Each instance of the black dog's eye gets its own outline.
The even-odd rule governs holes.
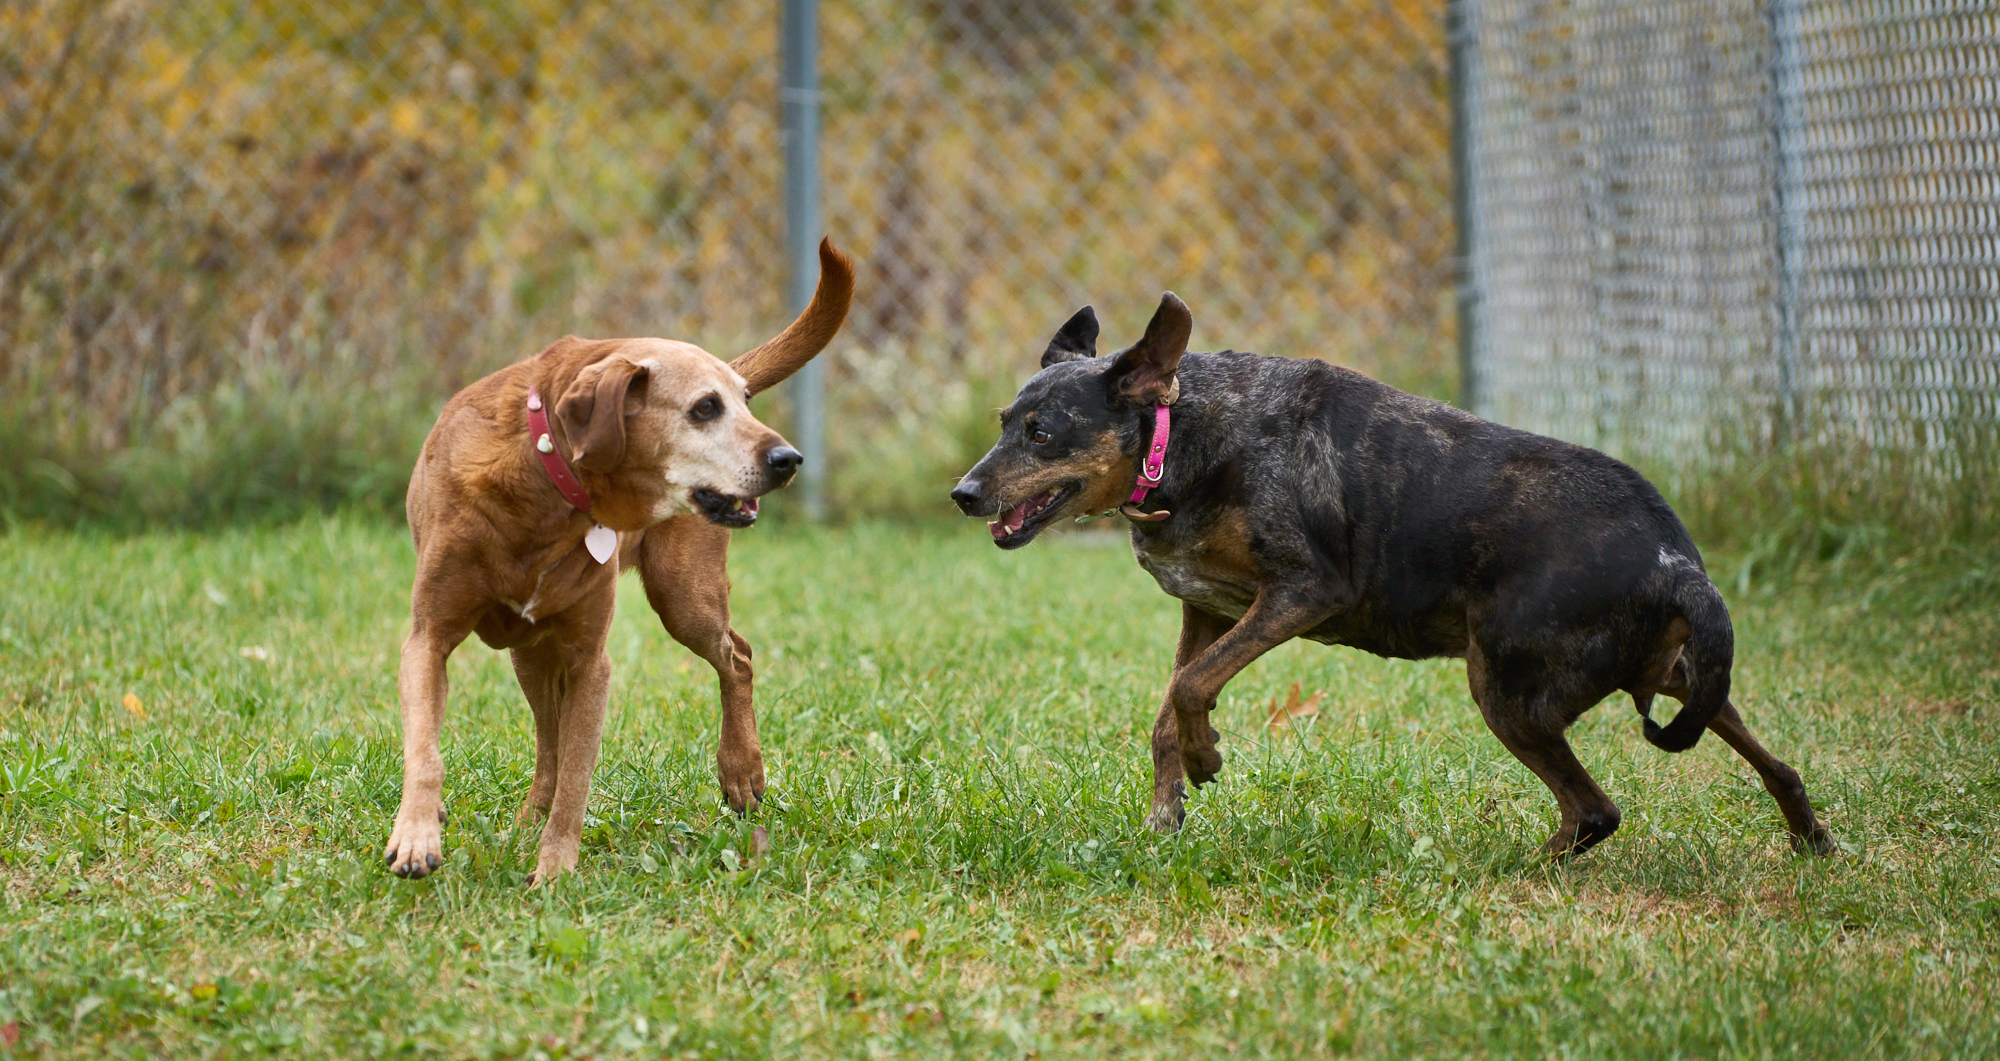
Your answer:
[[[1032,442],[1036,444],[1043,444],[1049,441],[1050,437],[1049,433],[1043,430],[1037,429],[1032,433],[1031,438]]]
[[[710,421],[719,416],[723,408],[722,404],[717,396],[710,395],[701,399],[690,408],[689,413],[690,418],[698,422]]]

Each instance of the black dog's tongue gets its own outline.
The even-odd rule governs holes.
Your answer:
[[[995,540],[1002,539],[1019,530],[1024,523],[1029,502],[1025,502],[1003,514],[1000,519],[989,523],[989,530]]]
[[[989,523],[989,529],[994,539],[999,540],[1019,531],[1029,517],[1039,511],[1051,498],[1055,491],[1051,490],[1033,496],[1007,512],[998,520]]]

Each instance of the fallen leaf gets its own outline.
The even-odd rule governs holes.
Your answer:
[[[239,656],[260,662],[270,662],[273,658],[273,653],[266,646],[242,646],[238,650]]]
[[[214,1000],[219,995],[219,988],[213,983],[199,983],[190,988],[190,996],[198,1001],[205,1002]]]
[[[913,928],[907,930],[900,934],[899,938],[902,944],[906,947],[917,943],[921,940],[921,930]]]
[[[1944,700],[1918,700],[1911,702],[1910,708],[1918,713],[1936,715],[1962,716],[1968,713],[1972,706],[1969,700],[1960,698]]]
[[[18,1045],[20,1039],[19,1020],[13,1020],[0,1025],[0,1043],[10,1048]]]
[[[1295,681],[1283,703],[1274,698],[1271,703],[1266,724],[1268,730],[1277,731],[1289,728],[1292,719],[1317,715],[1320,703],[1325,695],[1323,691],[1317,691],[1301,702],[1301,687]]]
[[[130,716],[136,719],[146,719],[146,711],[142,702],[134,693],[128,691],[122,698],[121,703]]]
[[[766,827],[759,825],[754,828],[752,836],[752,849],[753,857],[760,857],[768,852],[770,848],[770,843]]]

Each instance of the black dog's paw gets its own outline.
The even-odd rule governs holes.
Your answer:
[[[1182,760],[1185,773],[1189,781],[1198,787],[1204,785],[1213,780],[1222,767],[1222,756],[1216,748],[1211,746],[1197,749],[1182,748]]]
[[[1824,826],[1816,823],[1810,834],[1804,837],[1795,835],[1791,837],[1791,844],[1795,853],[1820,857],[1829,857],[1839,852],[1838,844]]]

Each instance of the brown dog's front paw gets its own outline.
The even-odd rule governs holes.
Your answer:
[[[578,851],[574,845],[545,846],[539,852],[536,870],[527,880],[526,885],[529,889],[538,889],[550,883],[563,874],[574,872],[578,864]]]
[[[762,801],[766,788],[766,775],[760,751],[740,758],[731,757],[718,760],[718,774],[722,793],[730,809],[736,814],[745,815],[755,810]]]
[[[1184,772],[1189,781],[1198,787],[1212,781],[1222,767],[1222,757],[1219,750],[1212,746],[1191,749],[1183,746],[1181,755]]]
[[[1185,810],[1184,806],[1185,788],[1178,780],[1164,791],[1156,789],[1151,810],[1145,818],[1146,827],[1157,833],[1170,834],[1178,832],[1185,824]]]
[[[1156,833],[1170,835],[1179,831],[1185,823],[1185,811],[1182,803],[1177,800],[1169,803],[1156,803],[1146,817],[1145,826]]]
[[[421,879],[438,869],[443,862],[442,833],[444,810],[434,812],[399,815],[385,849],[385,860],[391,872],[406,879]]]

